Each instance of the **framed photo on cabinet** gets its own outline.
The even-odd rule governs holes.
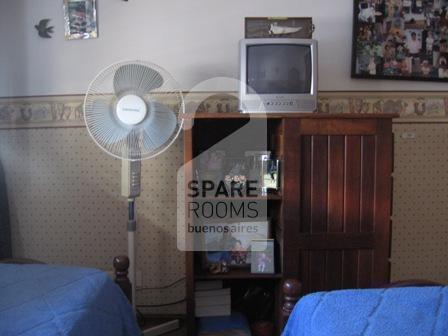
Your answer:
[[[207,232],[203,234],[204,254],[203,266],[207,269],[212,265],[225,263],[230,268],[239,268],[250,267],[251,261],[251,252],[255,249],[251,246],[253,241],[262,240],[266,241],[270,235],[270,220],[263,220],[261,221],[225,223],[213,222],[204,223],[202,227]]]
[[[252,241],[251,249],[251,274],[275,274],[274,247],[274,242],[273,238],[268,240],[256,240]]]

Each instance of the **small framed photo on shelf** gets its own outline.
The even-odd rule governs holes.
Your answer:
[[[217,223],[212,222],[204,224],[205,230],[203,230],[204,242],[204,263],[205,268],[210,270],[211,266],[226,264],[226,268],[249,268],[251,263],[251,253],[252,249],[251,244],[253,241],[262,240],[266,241],[269,237],[270,233],[270,221],[265,221],[242,222],[228,223]]]
[[[89,39],[98,37],[96,6],[96,0],[64,0],[64,4],[65,36],[67,40],[82,39]]]
[[[252,241],[251,246],[251,273],[256,274],[275,274],[274,247],[274,239],[269,239],[267,240],[258,240]]]

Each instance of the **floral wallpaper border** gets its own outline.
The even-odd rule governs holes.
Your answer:
[[[387,113],[396,113],[400,115],[398,122],[435,122],[448,120],[448,92],[320,92],[317,113],[360,113],[364,114]],[[22,98],[0,98],[0,129],[23,128],[80,127],[84,126],[83,113],[83,95],[69,95],[63,96],[26,97]],[[236,93],[217,93],[198,92],[185,95],[186,110],[190,113],[196,111],[200,112],[221,113],[237,111],[238,102]]]

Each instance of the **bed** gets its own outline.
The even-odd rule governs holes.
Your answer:
[[[126,296],[117,284],[112,281],[107,274],[97,269],[36,264],[21,265],[17,264],[0,263],[0,335],[5,336],[44,336],[59,335],[76,336],[80,335],[99,336],[132,336],[141,334],[137,324],[133,310]],[[121,273],[122,281],[127,278]]]
[[[295,307],[283,332],[283,336],[378,336],[395,336],[399,335],[414,336],[448,336],[448,287],[435,286],[427,287],[396,287],[392,288],[356,290],[347,290],[328,292],[321,292],[308,295],[302,298]]]

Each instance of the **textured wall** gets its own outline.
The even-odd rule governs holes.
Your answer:
[[[394,125],[395,143],[394,205],[392,252],[392,279],[430,279],[444,283],[448,283],[448,182],[448,123],[438,124],[398,124]]]
[[[91,140],[85,128],[52,128],[54,129],[0,130],[0,157],[6,172],[11,211],[11,219],[14,256],[38,259],[49,263],[81,265],[101,268],[110,271],[114,255],[127,254],[127,209],[126,200],[120,196],[121,163],[100,150]],[[166,284],[184,276],[184,255],[176,250],[176,178],[177,170],[183,160],[182,141],[178,140],[170,149],[154,160],[144,161],[142,169],[142,197],[137,201],[138,223],[138,269],[143,272],[143,285],[152,287]],[[141,301],[154,303],[179,300],[183,295],[182,284],[177,290],[148,292],[149,297],[140,296]]]

